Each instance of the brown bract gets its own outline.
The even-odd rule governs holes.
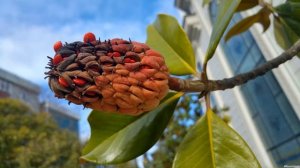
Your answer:
[[[50,56],[49,71],[45,73],[49,79],[49,85],[57,98],[64,98],[73,103],[77,104],[81,104],[85,106],[96,110],[103,111],[114,112],[131,115],[138,115],[142,113],[150,111],[157,107],[161,99],[165,97],[169,89],[168,84],[168,80],[169,74],[164,59],[161,54],[151,49],[145,44],[137,42],[128,41],[121,39],[112,39],[100,42],[102,41],[97,40],[89,42],[76,42],[67,44],[61,47],[56,53],[53,60]],[[56,59],[61,57],[63,59]]]

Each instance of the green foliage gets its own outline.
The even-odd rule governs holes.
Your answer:
[[[20,103],[20,101],[14,99],[10,99],[6,98],[7,99],[0,99],[0,109],[1,115],[10,115],[14,114],[18,115],[25,114],[30,114],[28,113],[32,112],[28,106],[22,103]]]
[[[256,23],[260,23],[263,27],[265,32],[268,29],[271,23],[270,20],[270,14],[273,14],[274,18],[273,25],[275,38],[277,42],[283,49],[287,49],[291,47],[300,37],[300,2],[297,0],[289,0],[284,3],[276,7],[272,7],[269,3],[265,3],[263,8],[256,13],[251,16],[247,17],[243,19],[231,28],[226,35],[225,38],[226,41],[232,37],[241,33],[249,29],[252,25]],[[251,0],[242,0],[239,6],[236,11],[236,12],[249,9],[253,7],[258,5],[259,1],[257,0],[249,1]],[[297,55],[300,57],[300,54]]]
[[[287,49],[293,45],[299,38],[300,40],[300,2],[298,1],[289,1],[285,3],[275,8],[275,9],[279,16],[274,19],[274,34],[277,42],[283,49]],[[297,55],[300,57],[300,54]]]
[[[1,129],[0,138],[0,167],[37,167],[41,168],[56,167],[78,167],[78,160],[80,149],[79,143],[75,135],[67,131],[60,130],[48,115],[47,113],[33,113],[27,106],[16,100],[8,99],[0,99],[0,131]]]
[[[300,36],[298,36],[284,20],[280,18],[275,18],[274,23],[274,32],[275,38],[277,42],[283,49],[287,49],[293,45],[299,38],[300,40]],[[298,57],[300,57],[300,54],[298,54]]]
[[[160,14],[152,25],[149,25],[147,31],[147,44],[152,48],[162,53],[165,58],[168,67],[171,74],[176,75],[184,75],[195,74],[196,72],[195,55],[191,44],[186,34],[175,18],[171,16],[163,14]]]
[[[197,120],[202,114],[202,107],[198,99],[198,94],[192,94],[186,95],[182,96],[177,106],[176,107],[175,112],[170,123],[164,132],[158,143],[157,148],[154,153],[144,155],[144,163],[146,168],[151,168],[156,167],[167,168],[171,167],[176,153],[177,148],[190,128]]]
[[[215,51],[219,43],[221,38],[229,23],[231,19],[241,0],[227,0],[221,2],[220,7],[218,11],[217,18],[215,24],[213,25],[213,29],[209,44],[206,54],[204,63],[205,62],[206,63],[212,58]]]
[[[254,155],[248,146],[240,136],[217,116],[210,110],[208,110],[205,116],[200,119],[195,125],[188,133],[179,147],[177,154],[174,161],[173,168],[192,167],[203,167],[204,164],[206,168],[207,167],[236,167],[253,168],[257,168],[261,167],[259,163],[256,159]]]
[[[101,164],[113,164],[128,161],[144,153],[151,147],[152,147],[162,134],[169,121],[172,116],[174,110],[178,100],[182,93],[169,93],[159,106],[156,109],[145,114],[140,117],[129,117],[124,115],[93,111],[89,117],[89,121],[92,131],[91,139],[83,151],[83,156],[81,158],[85,160]]]
[[[175,112],[172,119],[158,143],[157,148],[153,153],[147,154],[144,155],[144,164],[145,168],[168,168],[172,167],[173,161],[175,157],[178,147],[182,142],[185,136],[196,122],[203,114],[203,109],[199,100],[197,94],[188,94],[190,95],[185,94],[181,99],[176,107]],[[214,107],[213,110],[218,116],[222,116],[222,119],[227,125],[230,121],[230,117],[225,113],[229,109],[228,107],[220,108]]]
[[[212,1],[210,0],[203,0],[202,5],[203,6],[204,6],[210,3]]]
[[[287,2],[296,2],[294,3],[298,2],[299,4],[299,0],[287,0]]]
[[[285,19],[289,19],[289,18],[299,22],[300,16],[300,1],[295,2],[297,1],[291,2],[293,1],[289,1],[285,3],[276,7],[275,9],[276,11],[279,15],[281,17]],[[299,31],[300,31],[299,29],[295,29],[295,31],[297,31],[300,35]]]
[[[83,150],[83,154],[87,154],[100,144],[108,138],[117,132],[123,129],[128,125],[135,121],[135,120],[139,118],[139,117],[125,115],[121,115],[114,113],[109,113],[96,111],[92,111],[90,115],[88,120],[92,129],[91,130],[91,137],[89,141]]]

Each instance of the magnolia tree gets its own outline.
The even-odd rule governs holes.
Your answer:
[[[243,139],[230,127],[214,113],[210,105],[210,93],[217,90],[229,89],[262,75],[283,63],[293,58],[300,50],[300,41],[298,41],[300,34],[300,2],[296,0],[289,0],[280,6],[274,7],[262,1],[254,0],[226,0],[221,2],[203,64],[203,72],[198,72],[196,68],[195,56],[190,42],[175,18],[163,14],[159,15],[154,23],[150,25],[147,30],[148,36],[146,44],[124,39],[97,40],[93,33],[88,33],[84,35],[83,43],[79,41],[63,45],[60,41],[54,44],[55,55],[53,58],[49,57],[49,71],[45,73],[49,79],[49,85],[57,98],[65,98],[71,103],[80,104],[93,110],[88,118],[91,128],[91,138],[83,150],[82,161],[94,162],[100,164],[116,164],[128,161],[143,154],[156,143],[163,133],[173,115],[177,103],[181,96],[189,92],[200,93],[198,97],[204,97],[207,112],[195,122],[178,147],[172,167],[261,167],[251,150]],[[252,16],[245,18],[234,26],[225,37],[227,39],[246,30],[256,22],[261,23],[266,30],[271,24],[270,17],[274,18],[272,22],[277,41],[286,51],[274,59],[248,72],[227,79],[215,80],[209,79],[207,75],[208,62],[213,56],[217,46],[234,13],[238,11],[249,9],[258,5],[262,6],[260,10]],[[185,76],[196,76],[192,79],[181,78]]]

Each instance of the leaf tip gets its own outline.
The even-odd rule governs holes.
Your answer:
[[[230,37],[227,33],[224,38],[224,41],[227,42],[231,37],[231,35]]]

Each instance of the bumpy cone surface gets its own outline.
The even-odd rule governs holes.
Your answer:
[[[50,71],[45,73],[49,79],[49,85],[57,98],[64,98],[73,103],[77,104],[81,104],[87,107],[97,110],[121,113],[131,115],[137,115],[152,110],[158,105],[160,101],[167,93],[169,89],[168,84],[168,79],[169,73],[163,57],[157,52],[149,48],[146,44],[120,39],[114,39],[103,41],[95,40],[95,36],[91,33],[87,33],[84,37],[84,42],[75,42],[63,45],[58,42],[54,46],[56,53],[53,58],[47,57],[50,59],[49,66]]]

